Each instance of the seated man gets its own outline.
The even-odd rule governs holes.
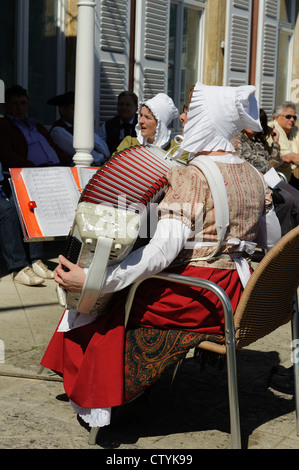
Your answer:
[[[299,190],[299,180],[292,174],[292,170],[297,165],[299,165],[299,136],[298,129],[295,125],[297,118],[296,111],[296,107],[294,103],[287,100],[276,107],[273,114],[274,120],[268,125],[274,128],[279,132],[279,141],[281,158],[284,163],[275,169],[285,175],[288,182]]]
[[[128,135],[136,137],[135,127],[137,123],[137,117],[138,99],[135,93],[128,91],[124,91],[118,96],[117,107],[117,115],[103,124],[100,129],[100,135],[106,142],[109,148],[110,154],[114,152],[122,140]]]
[[[48,100],[47,104],[58,106],[59,108],[60,120],[55,121],[50,131],[51,136],[55,143],[71,158],[74,156],[75,152],[73,145],[73,135],[74,113],[74,101],[75,97],[74,92],[70,91],[61,95],[56,96]],[[91,152],[93,159],[93,165],[98,166],[102,165],[110,155],[109,150],[105,141],[95,133],[94,136],[94,148]]]
[[[15,282],[30,286],[36,286],[42,284],[46,278],[54,278],[54,273],[48,269],[46,265],[40,260],[44,255],[43,243],[40,242],[24,243],[16,207],[12,196],[9,192],[9,188],[2,184],[4,180],[0,164],[0,247],[5,264],[8,272],[12,274]]]
[[[0,150],[0,160],[5,179],[9,177],[9,168],[45,166],[68,165],[72,162],[69,156],[64,153],[54,142],[51,137],[46,128],[33,119],[28,117],[29,106],[29,101],[26,90],[18,85],[7,89],[5,93],[5,102],[4,104],[5,116],[0,119],[0,139],[1,143]]]

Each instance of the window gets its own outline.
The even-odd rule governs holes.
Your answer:
[[[280,10],[279,33],[279,43],[278,66],[277,86],[276,103],[278,103],[290,99],[290,88],[291,76],[292,60],[293,38],[295,18],[295,0],[280,0]]]
[[[29,9],[28,40],[29,40],[28,63],[28,91],[31,104],[31,112],[35,114],[38,120],[45,123],[51,123],[55,119],[56,111],[55,107],[50,106],[46,104],[47,100],[56,94],[57,55],[57,37],[56,33],[57,15],[57,4],[56,0],[30,0]]]
[[[280,20],[288,23],[292,23],[293,22],[294,14],[294,4],[293,0],[280,0]]]
[[[15,82],[16,78],[16,72],[15,68],[16,60],[16,34],[15,36],[16,28],[16,8],[15,1],[7,0],[2,0],[0,4],[0,37],[1,45],[0,49],[1,77],[5,84],[11,84]]]
[[[1,47],[1,78],[7,88],[17,83],[27,89],[31,103],[30,114],[46,125],[50,125],[56,117],[56,109],[46,104],[49,98],[56,94],[64,91],[64,65],[65,58],[64,51],[64,14],[66,0],[1,0],[0,5],[0,36],[1,44],[5,47]],[[63,41],[60,40],[63,35]]]
[[[291,62],[290,51],[290,46],[292,42],[292,35],[290,32],[280,29],[279,34],[279,46],[278,69],[277,88],[277,92],[276,103],[280,103],[284,101],[289,98],[288,94],[290,82],[290,66]]]
[[[181,111],[184,103],[188,102],[188,94],[190,89],[200,78],[200,68],[202,53],[202,42],[200,39],[201,29],[202,7],[194,2],[172,1],[170,8],[169,41],[168,91],[168,92]]]

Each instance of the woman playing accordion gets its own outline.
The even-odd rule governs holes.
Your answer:
[[[42,365],[62,376],[66,393],[78,414],[93,428],[110,424],[111,408],[126,404],[143,392],[158,379],[165,368],[177,362],[204,338],[210,335],[216,341],[223,341],[224,314],[222,307],[212,294],[198,288],[147,278],[164,270],[190,276],[208,279],[218,284],[228,295],[235,311],[250,273],[250,257],[256,245],[255,241],[262,216],[272,210],[271,194],[260,175],[251,165],[237,157],[230,142],[231,138],[246,127],[260,132],[259,114],[253,86],[231,87],[211,87],[197,83],[194,87],[184,125],[184,138],[177,157],[184,151],[190,152],[187,166],[175,166],[168,172],[166,194],[156,209],[159,219],[155,233],[148,244],[130,253],[121,263],[108,267],[100,295],[113,294],[108,313],[81,327],[66,331],[56,330],[42,360]],[[85,280],[85,270],[62,257],[55,273],[55,281],[69,292],[80,292]],[[214,185],[222,188],[229,220],[219,240],[218,223]],[[146,279],[137,290],[128,323],[125,327],[125,303],[129,286],[142,279]],[[64,265],[68,268],[68,273],[63,270]]]

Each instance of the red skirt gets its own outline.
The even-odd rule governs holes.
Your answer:
[[[65,391],[71,400],[83,407],[92,408],[102,408],[121,405],[127,402],[126,389],[130,391],[130,400],[132,396],[133,381],[140,381],[138,377],[125,375],[125,370],[135,369],[128,362],[132,356],[132,351],[127,349],[132,346],[132,332],[138,328],[192,332],[190,346],[183,347],[194,347],[194,336],[200,338],[202,334],[215,335],[223,335],[224,327],[224,313],[221,303],[214,294],[203,289],[155,279],[148,279],[141,284],[136,293],[126,333],[124,326],[124,306],[128,291],[125,289],[115,294],[109,313],[90,324],[65,333],[55,332],[41,362],[43,366],[52,370],[63,377]],[[187,266],[171,269],[171,272],[210,280],[218,284],[227,294],[231,301],[234,312],[242,295],[243,289],[236,270],[225,270]],[[163,362],[169,364],[164,357]],[[155,374],[155,380],[160,376]],[[177,356],[172,351],[173,357]],[[141,371],[143,367],[137,367]]]

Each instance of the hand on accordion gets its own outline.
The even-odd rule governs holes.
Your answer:
[[[69,292],[81,292],[85,281],[85,274],[84,269],[73,263],[69,261],[63,256],[59,254],[59,259],[60,263],[57,267],[55,271],[54,278],[57,283],[64,289]],[[68,267],[68,272],[64,271],[63,267]]]

